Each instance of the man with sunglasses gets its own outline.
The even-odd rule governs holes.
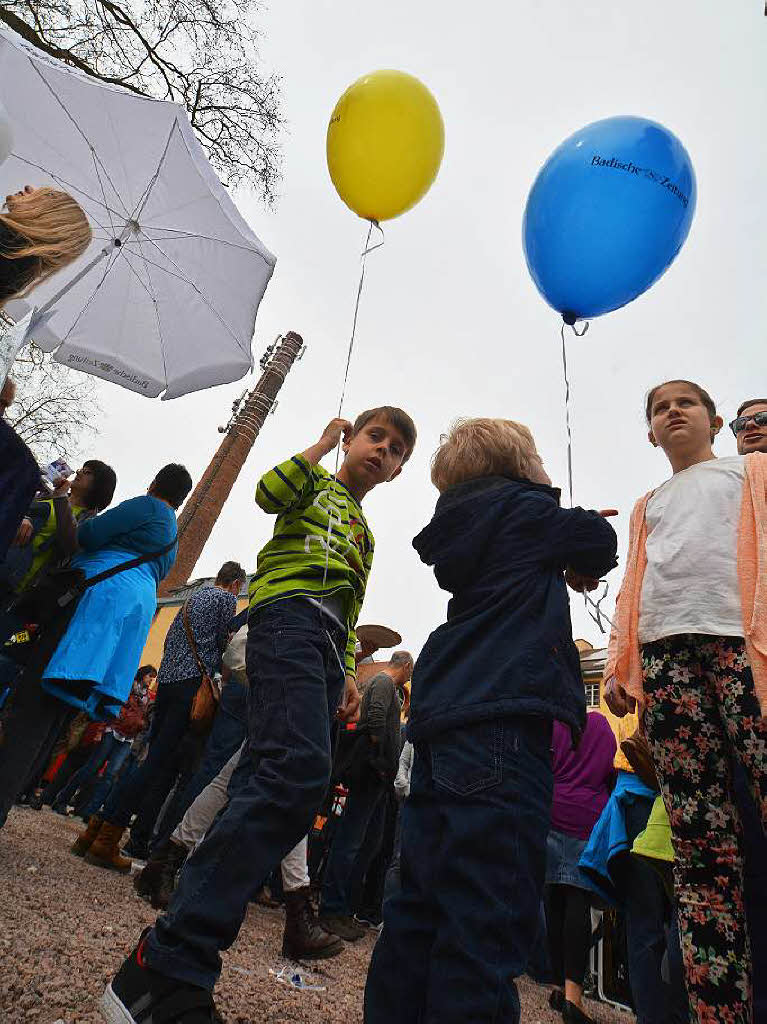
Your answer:
[[[767,843],[756,808],[746,785],[745,774],[739,765],[735,765],[734,774],[735,795],[744,830],[745,874],[745,901],[752,948],[754,996],[754,1021],[767,1020]],[[736,439],[738,454],[745,455],[757,452],[767,453],[767,398],[748,399],[740,405],[735,419],[729,425]]]
[[[737,442],[738,454],[745,455],[754,452],[762,452],[767,453],[767,398],[745,400],[738,409],[737,417],[729,424]]]

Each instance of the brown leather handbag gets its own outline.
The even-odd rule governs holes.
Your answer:
[[[182,618],[188,642],[192,652],[201,676],[201,681],[195,694],[190,711],[189,724],[192,731],[198,733],[205,733],[210,729],[216,712],[220,695],[217,687],[211,678],[201,658],[189,621],[187,607],[188,599],[182,609]]]
[[[660,788],[648,741],[639,727],[636,732],[622,742],[620,748],[634,772],[645,785],[659,792]]]

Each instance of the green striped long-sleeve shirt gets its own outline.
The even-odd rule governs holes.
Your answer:
[[[349,632],[345,661],[346,673],[355,675],[356,626],[373,560],[374,539],[360,506],[347,487],[320,466],[313,466],[301,455],[294,456],[263,475],[256,488],[256,502],[265,512],[277,515],[273,537],[259,553],[256,572],[249,587],[249,606],[251,611],[258,606],[295,596],[304,596],[318,599],[332,595],[342,606]]]

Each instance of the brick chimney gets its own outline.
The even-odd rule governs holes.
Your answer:
[[[261,362],[263,373],[256,386],[244,399],[234,404],[234,412],[227,427],[219,429],[226,434],[213,458],[185,504],[178,520],[179,547],[175,564],[159,588],[159,596],[164,596],[188,581],[226,501],[268,414],[276,405],[275,399],[292,365],[303,352],[304,347],[302,337],[294,332],[289,332],[270,347]]]

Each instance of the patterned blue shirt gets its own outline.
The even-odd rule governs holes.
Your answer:
[[[234,595],[212,585],[205,585],[187,600],[188,619],[202,662],[210,675],[218,670],[222,654],[228,640],[232,620],[236,612],[236,599]],[[163,656],[158,673],[158,685],[199,676],[200,672],[196,660],[189,644],[180,608],[172,623],[165,640]]]

